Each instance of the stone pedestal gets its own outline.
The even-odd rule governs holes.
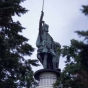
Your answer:
[[[42,70],[38,70],[37,73],[36,71],[34,76],[37,81],[38,79],[39,85],[39,86],[35,88],[54,88],[52,87],[54,83],[55,83],[57,79],[60,75],[60,70],[56,70],[44,69],[40,69]]]

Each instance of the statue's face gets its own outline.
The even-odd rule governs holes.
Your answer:
[[[48,30],[49,26],[46,24],[43,25],[43,30],[47,32],[48,32]]]

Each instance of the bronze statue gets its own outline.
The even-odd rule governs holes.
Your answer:
[[[48,31],[50,30],[48,30],[49,26],[43,21],[44,12],[42,10],[40,19],[39,24],[39,32],[38,37],[36,43],[37,48],[38,46],[37,57],[42,64],[45,69],[57,69],[58,68],[59,60],[60,53],[58,54],[57,48],[61,49],[60,48],[60,44],[55,42],[54,42],[53,38],[49,35]]]

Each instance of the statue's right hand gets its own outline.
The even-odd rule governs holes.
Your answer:
[[[44,16],[44,12],[42,11],[41,10],[41,15]]]

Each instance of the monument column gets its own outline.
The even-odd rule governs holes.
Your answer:
[[[60,70],[56,70],[48,69],[43,69],[36,71],[34,76],[36,80],[37,80],[39,85],[37,85],[39,86],[35,88],[53,88],[53,84],[55,83],[57,79],[60,75]]]
[[[37,88],[53,88],[53,85],[57,79],[60,75],[60,69],[58,67],[59,64],[60,50],[59,50],[61,46],[60,45],[59,43],[55,42],[51,36],[50,37],[49,32],[48,28],[49,30],[49,25],[46,24],[45,21],[43,21],[44,12],[42,10],[39,22],[39,31],[36,43],[37,49],[38,47],[37,53],[37,57],[41,63],[43,65],[44,69],[41,69],[35,72],[34,76],[37,81],[38,79],[39,85]]]

